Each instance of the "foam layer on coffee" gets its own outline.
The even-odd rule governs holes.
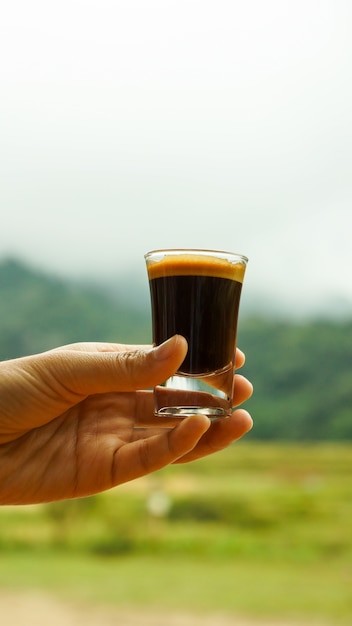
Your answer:
[[[189,275],[198,276],[213,276],[211,277],[230,279],[242,283],[244,278],[245,268],[245,264],[240,262],[233,263],[225,259],[216,258],[209,256],[186,255],[171,254],[158,261],[149,261],[147,267],[149,279],[151,280],[168,276],[185,276]]]

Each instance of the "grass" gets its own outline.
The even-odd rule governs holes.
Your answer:
[[[268,562],[256,563],[245,560],[224,560],[176,557],[171,558],[132,555],[133,556],[108,559],[78,555],[43,553],[23,554],[3,555],[1,561],[0,585],[2,589],[44,589],[65,599],[94,605],[98,604],[147,609],[192,611],[198,614],[221,611],[231,614],[262,618],[281,618],[308,621],[320,618],[332,624],[351,624],[351,570],[332,562],[323,568],[318,563],[306,565]]]
[[[352,446],[326,444],[314,446],[257,444],[241,442],[220,454],[190,465],[174,466],[106,494],[90,499],[37,507],[4,507],[0,514],[0,588],[23,589],[44,589],[68,598],[123,607],[129,606],[174,609],[201,612],[217,611],[266,618],[293,618],[299,621],[325,619],[331,624],[352,624],[352,453]],[[161,515],[156,515],[155,502],[159,503]]]

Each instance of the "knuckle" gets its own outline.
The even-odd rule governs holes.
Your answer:
[[[140,350],[136,350],[138,351],[120,353],[118,356],[118,363],[121,368],[124,375],[127,381],[134,387],[139,385],[143,376],[143,365],[147,373],[148,370],[146,364],[145,353]]]

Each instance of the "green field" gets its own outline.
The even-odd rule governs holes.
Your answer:
[[[0,511],[0,590],[43,589],[60,597],[99,604],[193,611],[197,613],[217,611],[253,617],[304,621],[325,620],[329,624],[352,624],[352,445],[279,445],[254,443],[244,440],[223,452],[191,465],[175,466],[100,496],[84,500],[25,508],[5,507]]]

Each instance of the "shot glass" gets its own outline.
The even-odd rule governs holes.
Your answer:
[[[166,249],[148,252],[145,257],[150,289],[153,342],[156,346],[176,334],[184,336],[188,343],[188,352],[178,371],[170,378],[154,388],[155,414],[168,418],[183,418],[192,414],[206,414],[211,420],[229,416],[232,411],[237,324],[242,286],[248,259],[243,255],[221,251],[190,249]]]

